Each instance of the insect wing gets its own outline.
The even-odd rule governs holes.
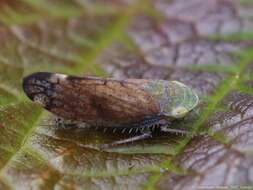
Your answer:
[[[77,77],[60,74],[41,72],[39,73],[35,73],[24,78],[23,83],[23,87],[25,92],[30,99],[41,104],[46,109],[60,117],[77,121],[83,121],[95,125],[111,126],[136,122],[149,116],[157,114],[159,112],[159,108],[156,102],[150,94],[141,87],[145,81],[140,79],[128,80],[123,81],[111,79],[107,79],[95,77]]]

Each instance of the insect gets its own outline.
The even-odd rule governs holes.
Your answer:
[[[177,81],[137,79],[129,79],[119,80],[111,78],[89,77],[84,77],[70,76],[62,74],[42,72],[38,72],[30,75],[23,79],[23,87],[24,91],[29,98],[57,116],[77,122],[84,122],[90,125],[98,128],[127,129],[139,131],[139,134],[133,137],[114,142],[109,145],[116,145],[152,137],[152,128],[159,127],[162,131],[171,132],[185,132],[181,130],[170,128],[172,121],[183,117],[197,106],[199,99],[197,94],[189,87]]]

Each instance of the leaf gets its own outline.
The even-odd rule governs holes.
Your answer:
[[[0,2],[0,40],[1,44],[0,61],[0,189],[198,189],[227,187],[229,188],[252,187],[252,150],[253,94],[252,62],[253,58],[252,39],[252,2],[227,0],[176,0],[170,1],[162,0],[142,2],[143,1],[56,1],[13,0]],[[174,80],[181,81],[195,89],[201,98],[200,106],[182,120],[174,122],[174,127],[186,128],[193,135],[185,136],[157,132],[152,139],[99,151],[95,145],[112,142],[133,135],[125,133],[90,129],[82,127],[60,128],[55,125],[54,116],[27,99],[22,90],[22,77],[37,71],[62,72],[66,74],[111,76],[117,78],[144,78]]]

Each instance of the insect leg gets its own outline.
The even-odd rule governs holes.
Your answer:
[[[190,132],[185,130],[179,129],[166,128],[168,127],[165,128],[165,127],[161,129],[163,132],[176,133],[184,135],[190,135]]]
[[[146,139],[152,137],[151,132],[147,132],[143,133],[143,134],[132,137],[125,139],[119,140],[109,144],[104,144],[99,146],[101,147],[98,148],[103,149],[104,149],[119,145],[127,143],[136,141]]]

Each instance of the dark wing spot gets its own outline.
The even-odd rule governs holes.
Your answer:
[[[51,101],[49,97],[53,94],[51,93],[53,90],[53,85],[49,80],[53,75],[52,73],[42,72],[37,72],[39,73],[34,73],[28,76],[23,79],[23,89],[26,95],[32,100],[39,103],[43,106],[45,106],[49,105]]]

